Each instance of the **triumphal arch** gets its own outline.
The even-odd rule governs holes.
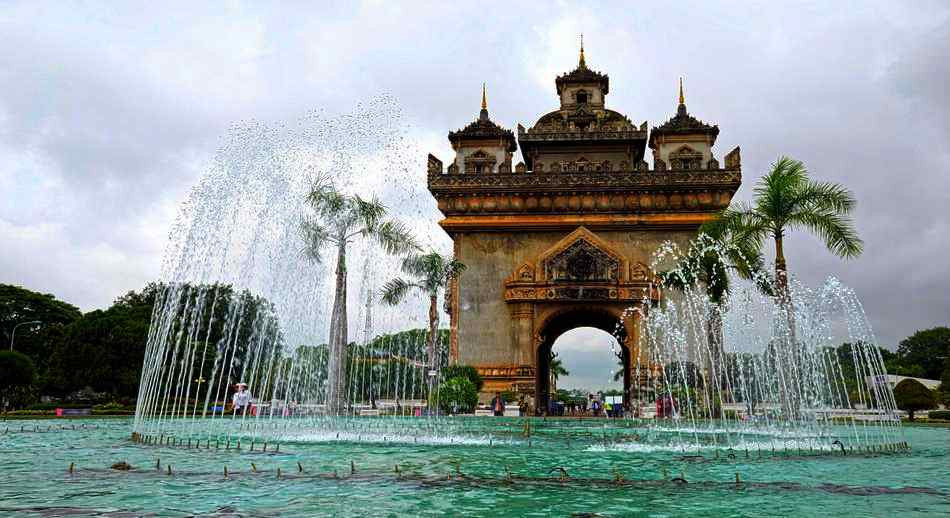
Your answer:
[[[699,226],[729,204],[741,181],[739,148],[726,154],[721,165],[712,152],[719,129],[688,114],[681,86],[676,114],[661,126],[635,125],[627,116],[606,107],[610,84],[608,76],[587,67],[582,47],[577,68],[554,79],[560,108],[541,116],[531,128],[517,127],[517,135],[490,120],[484,90],[480,115],[474,122],[447,135],[456,155],[446,168],[438,158],[428,155],[428,187],[445,218],[439,222],[454,242],[454,255],[468,267],[445,296],[451,324],[451,361],[475,366],[485,379],[482,398],[497,390],[510,390],[530,395],[539,409],[547,409],[549,353],[556,337],[568,330],[582,326],[597,327],[617,336],[622,346],[626,393],[630,393],[638,351],[637,312],[624,310],[655,302],[661,295],[649,266],[651,254],[667,239],[684,244],[694,236]],[[652,166],[644,159],[647,146],[652,152]],[[522,159],[512,164],[519,147]]]

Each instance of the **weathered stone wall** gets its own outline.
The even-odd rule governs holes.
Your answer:
[[[460,363],[477,366],[518,365],[534,365],[535,359],[531,353],[517,348],[514,335],[517,331],[504,295],[504,281],[523,263],[532,261],[575,229],[560,231],[508,232],[472,232],[455,234],[457,258],[468,266],[459,283],[458,339]],[[593,231],[598,236],[633,263],[640,262],[649,264],[651,255],[664,241],[671,240],[683,247],[695,233],[689,230]]]

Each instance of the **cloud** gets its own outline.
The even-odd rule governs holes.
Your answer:
[[[950,96],[946,96],[950,49],[950,8],[944,3],[879,2],[841,8],[822,4],[758,7],[733,4],[622,5],[537,2],[504,7],[473,4],[346,3],[315,8],[234,2],[219,5],[180,3],[157,11],[130,4],[7,2],[0,9],[0,32],[5,36],[0,58],[0,280],[52,292],[86,310],[108,305],[115,296],[158,276],[165,239],[181,202],[207,166],[234,123],[251,120],[290,124],[313,108],[344,114],[360,101],[384,91],[401,100],[414,137],[446,162],[452,154],[444,135],[477,117],[480,84],[488,82],[491,117],[506,126],[529,124],[556,106],[553,77],[576,66],[578,33],[584,33],[588,64],[612,77],[608,105],[635,120],[660,124],[673,114],[677,78],[684,75],[690,113],[721,126],[717,155],[742,145],[745,183],[737,198],[749,200],[754,183],[780,153],[804,160],[817,178],[847,184],[860,200],[855,219],[867,246],[864,256],[846,263],[830,255],[815,238],[799,234],[789,237],[787,252],[792,270],[809,284],[835,273],[858,292],[883,344],[892,345],[915,329],[947,324],[950,239],[946,206]]]

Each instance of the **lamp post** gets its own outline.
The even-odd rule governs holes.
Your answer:
[[[11,335],[10,346],[9,350],[12,351],[13,349],[15,334],[17,328],[22,325],[41,324],[41,321],[29,321],[27,322],[22,322],[14,325]]]

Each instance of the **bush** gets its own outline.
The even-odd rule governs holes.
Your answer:
[[[929,419],[945,420],[950,421],[950,410],[943,410],[939,411],[929,411]]]
[[[451,378],[439,385],[437,394],[439,407],[443,413],[468,413],[473,411],[477,403],[477,390],[475,384],[471,382],[468,378],[459,376]]]
[[[444,380],[447,380],[458,377],[462,377],[466,378],[473,383],[477,391],[481,391],[484,381],[473,366],[467,365],[451,365],[442,369],[441,373]]]
[[[899,409],[907,411],[910,420],[914,421],[914,414],[916,411],[925,410],[936,408],[936,399],[932,391],[919,382],[913,379],[905,379],[894,387],[894,394],[897,405]]]

